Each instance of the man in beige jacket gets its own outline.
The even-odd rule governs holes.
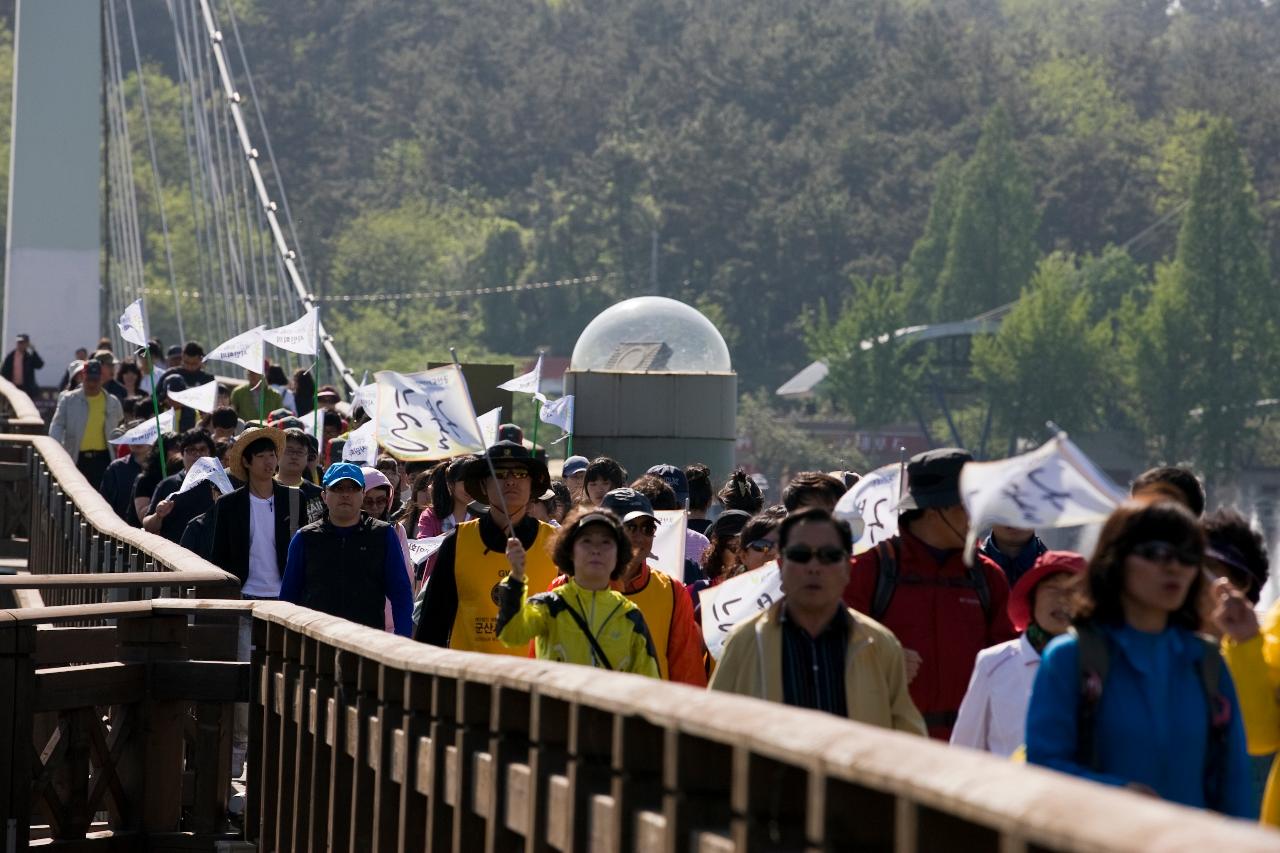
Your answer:
[[[709,688],[828,712],[861,722],[925,736],[926,730],[923,718],[910,699],[902,647],[892,633],[877,622],[843,605],[842,594],[849,577],[852,536],[849,526],[821,508],[808,508],[786,517],[779,529],[779,561],[784,599],[738,626],[728,638]]]

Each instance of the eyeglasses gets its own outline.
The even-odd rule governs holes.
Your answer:
[[[519,481],[529,479],[530,475],[529,471],[523,468],[506,468],[504,469],[496,469],[494,473],[494,479],[501,481],[509,479]]]
[[[1152,541],[1138,544],[1134,546],[1131,553],[1139,558],[1159,563],[1165,563],[1175,561],[1185,566],[1197,566],[1201,564],[1203,559],[1201,554],[1180,548],[1170,543],[1161,541]]]
[[[656,524],[652,522],[629,522],[624,525],[627,531],[633,533],[645,536],[655,536],[657,528]]]
[[[848,558],[848,554],[844,549],[834,546],[825,546],[815,549],[802,545],[795,545],[785,549],[782,553],[786,560],[801,564],[807,564],[816,557],[819,563],[825,565],[836,564]]]
[[[746,544],[745,549],[760,553],[767,553],[775,551],[778,545],[775,541],[764,539],[759,539]]]

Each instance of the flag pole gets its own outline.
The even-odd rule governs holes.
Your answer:
[[[538,429],[540,420],[541,402],[536,396],[533,401],[535,408],[535,416],[532,433],[532,452],[536,457],[537,447],[537,443]]]
[[[498,484],[497,497],[507,523],[507,531],[510,538],[517,538],[504,497],[501,490],[501,485],[498,480],[495,467],[492,458],[488,452],[488,447],[481,454],[487,463],[493,481]],[[450,352],[453,364],[462,379],[464,388],[466,388],[466,382],[454,347],[450,347]],[[476,432],[480,433],[478,422],[476,422]],[[474,404],[472,404],[472,412],[474,418]]]
[[[157,387],[157,381],[154,375],[154,364],[152,364],[151,388],[151,398],[153,406],[153,413],[155,418],[157,429],[157,438],[158,448],[160,455],[160,461],[162,477],[167,477],[167,460],[164,445],[164,440],[163,433],[160,422],[160,415],[158,410]],[[148,360],[154,361],[154,357]]]
[[[319,442],[320,432],[318,424],[318,379],[319,373],[318,369],[321,356],[319,304],[315,306],[316,313],[315,360],[312,367],[313,401],[313,434]]]

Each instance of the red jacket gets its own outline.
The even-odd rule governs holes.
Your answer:
[[[990,597],[989,620],[973,587],[953,586],[902,582],[902,577],[917,576],[963,580],[969,576],[959,550],[947,552],[941,560],[931,548],[905,531],[890,541],[896,550],[900,580],[886,612],[877,618],[896,635],[904,648],[914,651],[922,657],[920,668],[910,687],[910,696],[929,724],[930,736],[948,741],[955,717],[968,685],[978,651],[1017,636],[1007,614],[1008,586],[1003,573],[994,562],[979,553],[975,558],[985,577]],[[878,555],[873,549],[854,558],[849,583],[844,594],[845,604],[870,616],[879,572]]]

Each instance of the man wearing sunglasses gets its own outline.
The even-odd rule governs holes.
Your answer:
[[[852,533],[848,525],[818,506],[790,514],[778,528],[783,599],[740,625],[730,635],[710,684],[710,688],[827,712],[865,723],[924,736],[925,722],[911,700],[902,647],[889,630],[842,604],[842,593],[849,579]]]
[[[506,553],[511,529],[525,552],[525,571],[529,590],[545,591],[557,575],[549,546],[556,529],[528,515],[530,502],[550,489],[550,478],[545,463],[535,458],[526,447],[511,441],[500,441],[486,450],[486,457],[467,462],[463,474],[467,493],[489,505],[488,511],[469,521],[464,521],[448,533],[436,555],[436,561],[429,580],[419,595],[420,613],[414,636],[420,642],[463,650],[525,657],[529,649],[505,647],[497,638],[498,587],[511,570]]]
[[[1017,636],[1007,612],[1009,587],[1001,568],[982,554],[975,555],[973,566],[966,566],[963,555],[969,521],[959,490],[960,469],[973,458],[966,450],[945,448],[915,455],[907,465],[907,493],[898,504],[900,533],[854,559],[850,580],[843,597],[847,605],[881,623],[892,632],[904,646],[912,699],[925,718],[931,737],[949,741],[979,651]]]

